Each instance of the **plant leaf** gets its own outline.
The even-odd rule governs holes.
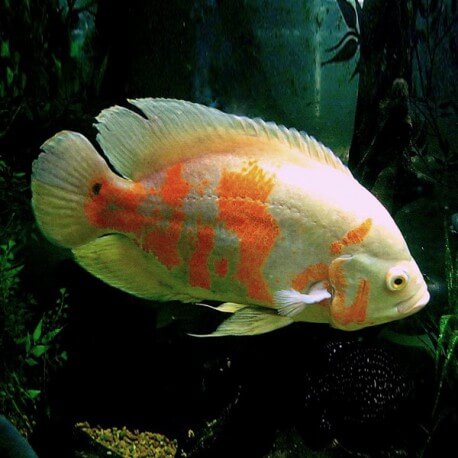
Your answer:
[[[30,351],[32,342],[31,341],[31,337],[28,333],[25,339],[25,345],[26,353],[29,353]]]
[[[6,72],[6,80],[7,86],[10,86],[12,84],[14,77],[14,73],[10,67],[8,66],[7,65]]]
[[[45,345],[46,344],[53,340],[62,330],[62,328],[56,328],[43,336],[42,341]]]
[[[362,33],[362,29],[363,15],[362,7],[359,1],[360,0],[355,0],[355,3],[358,21],[359,28],[359,32]]]
[[[355,76],[361,73],[362,70],[361,57],[360,57],[350,78],[350,81],[352,81]]]
[[[435,347],[428,334],[416,334],[412,335],[400,333],[395,331],[388,328],[386,328],[378,335],[382,338],[399,345],[416,348],[422,349],[433,355],[435,351]]]
[[[438,369],[442,359],[442,356],[446,355],[448,351],[450,338],[454,328],[458,323],[458,315],[449,314],[447,315],[442,315],[439,322],[439,333],[437,345],[436,350],[436,368]]]
[[[47,351],[48,347],[49,346],[43,345],[37,345],[33,347],[32,346],[31,352],[36,358],[40,357]]]
[[[32,399],[36,399],[41,393],[41,390],[38,390],[30,389],[26,391],[27,395]]]
[[[38,365],[38,362],[32,358],[27,358],[25,361],[27,365],[32,367]]]
[[[326,49],[325,48],[325,52],[330,52],[334,51],[340,47],[346,40],[347,38],[351,36],[356,38],[357,40],[359,37],[359,35],[353,31],[348,31],[339,41],[337,44]]]
[[[358,42],[355,38],[351,37],[334,57],[322,63],[322,66],[333,63],[342,62],[350,60],[356,54],[358,47]]]
[[[448,226],[448,222],[446,219],[445,224],[445,256],[446,274],[446,278],[449,300],[450,305],[455,312],[454,316],[458,319],[458,252],[456,255],[455,259],[453,259],[449,230]]]
[[[351,3],[346,0],[337,0],[340,10],[345,21],[347,25],[350,29],[355,29],[356,27],[356,13],[355,9]]]
[[[33,339],[34,343],[38,342],[41,336],[42,332],[42,330],[43,320],[41,319],[33,332]]]
[[[6,41],[2,41],[0,48],[0,57],[3,57],[8,58],[10,55],[9,41],[7,39]]]

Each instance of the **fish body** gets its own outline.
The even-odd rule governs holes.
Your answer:
[[[77,262],[107,283],[138,296],[156,300],[178,300],[192,302],[211,300],[224,302],[219,311],[234,313],[212,335],[255,334],[269,331],[297,321],[328,323],[335,327],[351,330],[401,318],[418,310],[427,303],[429,296],[424,280],[395,222],[374,196],[357,182],[346,167],[326,148],[311,137],[275,124],[227,114],[193,103],[164,99],[139,99],[131,101],[144,116],[122,107],[111,107],[98,115],[98,141],[116,173],[111,170],[85,137],[73,132],[59,132],[42,146],[43,152],[34,164],[32,182],[33,206],[39,226],[50,240],[73,250]]]

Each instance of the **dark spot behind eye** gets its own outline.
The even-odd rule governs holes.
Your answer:
[[[95,183],[92,187],[92,193],[97,196],[100,192],[102,187],[102,184],[100,183]]]

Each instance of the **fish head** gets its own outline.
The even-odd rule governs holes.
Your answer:
[[[351,255],[343,255],[335,259],[330,265],[329,274],[331,288],[330,319],[332,326],[344,330],[355,330],[400,319],[413,314],[422,309],[428,302],[430,298],[426,283],[417,264],[409,255],[410,259],[389,259],[361,252]]]

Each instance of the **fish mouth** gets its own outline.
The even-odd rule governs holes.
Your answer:
[[[397,308],[398,312],[404,315],[409,315],[415,313],[424,307],[428,303],[430,299],[430,295],[428,291],[426,286],[424,286],[416,293],[408,299],[398,303]]]

